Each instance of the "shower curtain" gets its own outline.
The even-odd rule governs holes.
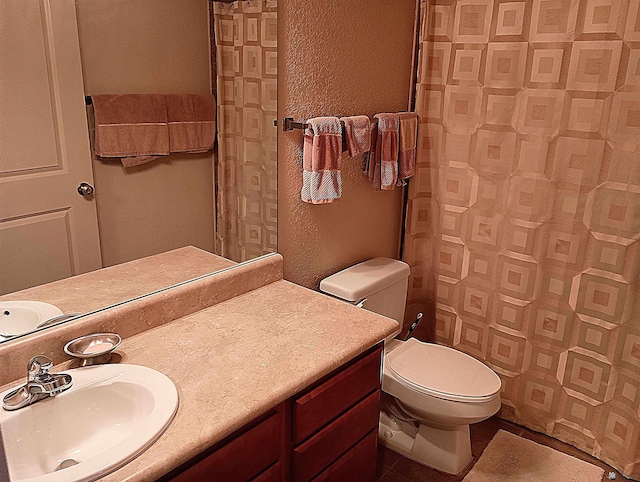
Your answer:
[[[216,161],[217,182],[216,191],[217,221],[216,232],[216,253],[239,262],[277,250],[276,129],[273,122],[277,117],[277,0],[244,0],[231,3],[210,2],[215,42],[215,57],[211,59],[214,66],[218,107],[218,137]]]
[[[417,174],[410,184],[403,258],[412,266],[407,316],[423,311],[430,313],[435,341],[452,346],[482,360],[499,374],[503,384],[501,417],[568,442],[616,467],[628,477],[640,479],[640,11],[640,0],[525,0],[422,0],[421,5],[421,34],[417,70],[416,109],[420,119]]]

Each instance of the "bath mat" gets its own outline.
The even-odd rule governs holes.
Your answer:
[[[471,470],[462,482],[494,482],[498,481],[521,482],[566,481],[577,482],[601,482],[604,472],[602,468],[526,439],[500,429],[495,435]]]

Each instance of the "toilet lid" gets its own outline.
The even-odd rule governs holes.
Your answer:
[[[501,381],[497,374],[483,363],[468,355],[449,347],[428,343],[424,343],[412,338],[386,355],[386,365],[397,379],[402,383],[418,391],[440,398],[470,402],[479,401],[485,401],[492,398],[500,391]]]

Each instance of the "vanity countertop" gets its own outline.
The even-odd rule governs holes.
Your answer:
[[[158,370],[172,379],[178,389],[180,399],[178,413],[167,431],[147,450],[127,465],[101,479],[107,481],[153,481],[182,464],[265,412],[345,363],[395,331],[398,324],[392,320],[285,281],[277,281],[257,289],[166,324],[125,339],[117,353],[122,357],[121,362],[147,366]]]
[[[192,246],[187,246],[169,251],[53,282],[1,296],[0,301],[33,300],[45,301],[53,304],[66,313],[78,312],[87,313],[112,305],[226,268],[237,265],[237,263]]]

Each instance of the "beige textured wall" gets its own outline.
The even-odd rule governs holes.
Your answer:
[[[174,0],[167,2],[152,0],[77,0],[77,10],[85,90],[88,95],[111,93],[169,93],[210,92],[208,0]],[[214,245],[213,175],[211,154],[200,155],[174,155],[126,171],[119,162],[93,161],[96,190],[96,198],[104,265],[108,266],[186,245],[193,245],[212,252]]]
[[[300,0],[279,1],[279,40],[278,109],[280,117],[288,116],[298,120],[325,115],[345,115],[366,114],[372,116],[378,112],[406,110],[408,105],[415,8],[415,0],[344,0],[318,0],[311,2]],[[401,216],[401,189],[390,192],[375,192],[360,170],[362,157],[351,159],[345,156],[343,166],[343,198],[337,203],[318,205],[305,204],[300,200],[302,131],[278,133],[278,251],[284,256],[285,279],[314,289],[323,277],[357,262],[376,256],[397,257]]]

